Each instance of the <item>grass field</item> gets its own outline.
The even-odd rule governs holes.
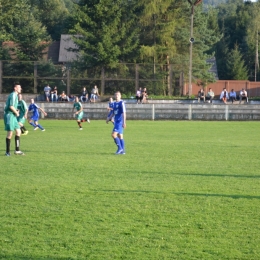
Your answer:
[[[83,124],[84,130],[78,131],[76,121],[42,120],[42,124],[47,132],[33,131],[27,123],[29,134],[21,137],[21,150],[25,152],[25,156],[14,156],[14,139],[12,139],[12,157],[5,157],[5,131],[0,131],[0,230],[0,259],[22,259],[26,260],[65,259],[132,259],[136,260],[151,259],[222,259],[260,259],[260,148],[260,122],[243,122],[129,121],[125,131],[126,155],[114,155],[116,147],[110,135],[112,127],[103,121],[93,121],[89,124]]]

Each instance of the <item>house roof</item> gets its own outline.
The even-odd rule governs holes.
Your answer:
[[[72,35],[64,34],[62,35],[61,36],[59,53],[59,57],[58,61],[61,62],[70,62],[74,60],[77,60],[79,56],[79,53],[76,51],[72,51],[79,48],[78,47],[74,42],[72,38]],[[77,35],[74,36],[77,37]]]

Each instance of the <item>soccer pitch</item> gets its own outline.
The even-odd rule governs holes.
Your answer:
[[[0,185],[0,259],[35,259],[39,260],[50,259],[94,259],[131,259],[135,260],[152,259],[217,259],[260,259],[260,148],[260,122],[137,121],[128,121],[124,135],[126,146],[126,155],[115,155],[116,147],[111,137],[112,124],[107,124],[103,121],[91,121],[91,124],[83,123],[83,131],[78,131],[77,121],[55,120],[41,120],[40,123],[46,128],[45,132],[35,131],[26,123],[29,134],[21,137],[21,150],[27,155],[23,156],[14,156],[14,137],[11,143],[12,157],[4,157],[6,131],[0,131],[1,156]]]

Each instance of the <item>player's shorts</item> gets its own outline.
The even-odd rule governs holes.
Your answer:
[[[6,113],[4,114],[4,118],[5,130],[8,131],[13,131],[17,129],[20,129],[20,125],[18,124],[17,117],[12,113]]]
[[[39,120],[39,116],[32,116],[30,119],[34,121],[38,121]]]
[[[113,132],[120,133],[118,134],[123,134],[123,128],[124,130],[122,123],[114,123],[114,124]]]
[[[82,111],[78,114],[76,114],[76,119],[78,120],[82,120],[82,119],[84,115],[83,111]]]
[[[25,122],[25,120],[24,116],[22,117],[18,117],[17,119],[18,123],[24,124]]]

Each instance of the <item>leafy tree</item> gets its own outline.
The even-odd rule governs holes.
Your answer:
[[[118,62],[124,61],[127,56],[129,62],[129,55],[135,51],[138,45],[138,40],[137,33],[138,29],[135,23],[135,1],[123,2],[118,0],[114,1],[110,0],[103,1],[97,0],[90,1],[84,0],[80,0],[75,9],[72,19],[73,29],[70,30],[70,33],[81,36],[74,39],[76,43],[79,47],[81,52],[81,57],[87,67],[96,66],[102,66],[115,67]]]
[[[60,40],[60,35],[63,33],[67,33],[66,24],[67,20],[69,16],[69,11],[66,6],[64,0],[29,0],[32,7],[33,12],[36,19],[42,22],[43,25],[46,26],[47,31],[53,40]],[[66,1],[67,5],[71,8],[73,7],[67,3],[70,1]]]
[[[234,48],[230,53],[228,56],[227,62],[228,78],[228,79],[233,80],[247,80],[248,78],[248,71],[243,60],[243,58],[238,48],[238,47],[237,43]]]

